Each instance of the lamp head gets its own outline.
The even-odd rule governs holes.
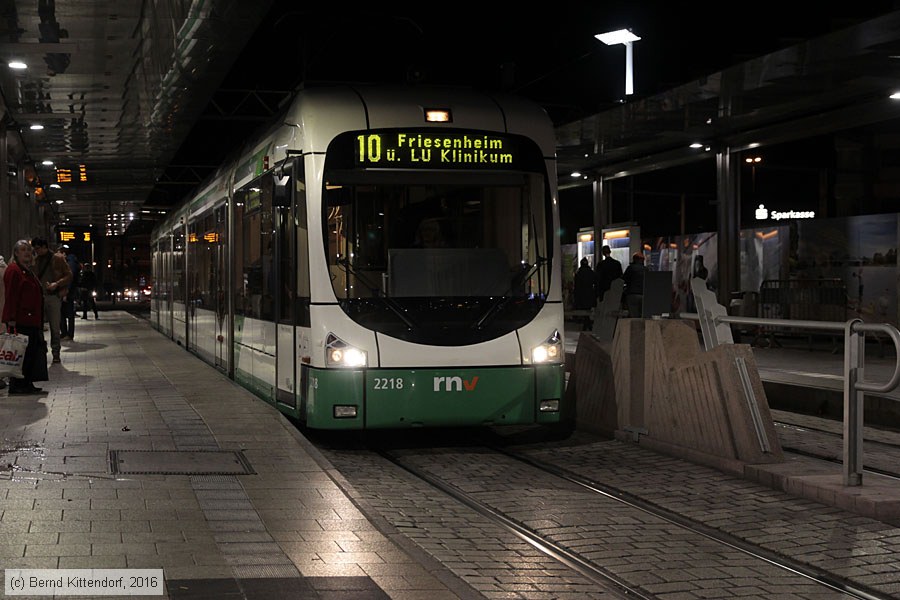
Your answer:
[[[627,28],[599,34],[593,36],[605,44],[609,45],[622,44],[629,42],[639,41],[641,38],[629,30]]]

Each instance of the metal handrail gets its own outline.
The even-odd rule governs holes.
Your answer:
[[[712,318],[715,323],[758,325],[813,330],[847,332],[847,325],[851,325],[851,333],[855,332],[866,333],[884,333],[894,342],[897,358],[891,379],[886,383],[881,385],[870,382],[857,382],[857,390],[879,393],[886,393],[892,391],[900,385],[900,331],[891,325],[884,323],[865,323],[858,319],[852,319],[845,322],[835,322],[781,319],[768,319],[748,317],[724,316]]]
[[[884,323],[863,323],[860,318],[841,322],[760,318],[754,317],[728,316],[723,307],[704,294],[705,286],[703,281],[703,288],[694,289],[699,313],[673,313],[662,316],[670,318],[694,319],[700,321],[707,350],[723,343],[734,343],[729,333],[725,335],[728,339],[719,339],[716,326],[722,324],[749,325],[838,332],[844,333],[844,371],[843,466],[844,485],[857,486],[862,484],[863,462],[863,423],[864,391],[882,394],[892,391],[900,385],[900,331],[891,325]],[[893,341],[895,349],[895,365],[891,378],[885,383],[864,381],[865,337],[867,333],[884,333]],[[714,302],[714,309],[703,306],[709,302]]]

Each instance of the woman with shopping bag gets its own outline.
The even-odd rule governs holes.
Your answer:
[[[13,252],[14,260],[10,262],[3,277],[5,292],[5,300],[0,321],[5,323],[9,332],[29,336],[24,358],[22,378],[10,377],[9,394],[29,394],[42,393],[41,389],[34,386],[33,381],[47,381],[47,363],[46,348],[43,336],[43,294],[40,282],[32,270],[33,260],[33,250],[28,240],[19,240],[15,245]]]

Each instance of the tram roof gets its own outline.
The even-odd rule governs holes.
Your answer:
[[[110,214],[142,213],[152,220],[179,203],[186,188],[199,184],[217,165],[176,159],[200,119],[235,131],[265,122],[293,91],[278,89],[227,89],[222,83],[275,1],[210,0],[169,4],[151,11],[143,0],[44,2],[10,0],[4,3],[0,51],[6,60],[18,58],[30,64],[24,71],[0,70],[3,122],[19,135],[10,136],[9,155],[31,160],[44,187],[56,182],[56,169],[67,169],[73,181],[49,190],[46,210],[67,216],[71,224],[101,222]],[[711,157],[721,148],[743,149],[855,128],[875,128],[887,134],[894,130],[900,104],[888,98],[900,70],[900,10],[732,66],[661,93],[640,96],[569,122],[555,119],[561,188],[587,183],[592,176],[616,177],[661,169]],[[41,132],[28,129],[33,122],[45,125]],[[572,171],[582,172],[581,180],[570,177]]]

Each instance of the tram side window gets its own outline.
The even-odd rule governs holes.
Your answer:
[[[310,289],[308,212],[306,192],[305,175],[301,162],[298,161],[295,179],[295,213],[297,254],[296,269],[296,314],[297,324],[303,326],[310,326],[311,322],[310,311],[311,293]]]
[[[171,275],[170,271],[171,251],[171,241],[169,235],[160,240],[159,248],[160,254],[159,261],[160,259],[160,280],[154,284],[158,289],[158,296],[159,300],[165,303],[165,310],[169,310],[169,303],[171,300]]]
[[[160,251],[158,242],[151,242],[151,272],[153,275],[151,282],[151,300],[156,301],[160,300],[159,293],[159,276],[161,272],[160,269]]]
[[[185,302],[184,283],[184,235],[183,230],[179,227],[174,236],[173,255],[172,298],[173,302],[182,304]]]
[[[235,314],[274,322],[275,287],[277,278],[274,269],[274,241],[275,235],[272,208],[272,174],[266,174],[240,189],[235,195],[235,212],[236,236],[239,247],[236,257],[235,274],[239,279],[235,283]]]
[[[213,214],[209,214],[191,224],[189,239],[189,262],[191,266],[188,273],[190,301],[193,307],[211,309],[213,308],[214,272],[213,264],[215,243],[215,227]]]

